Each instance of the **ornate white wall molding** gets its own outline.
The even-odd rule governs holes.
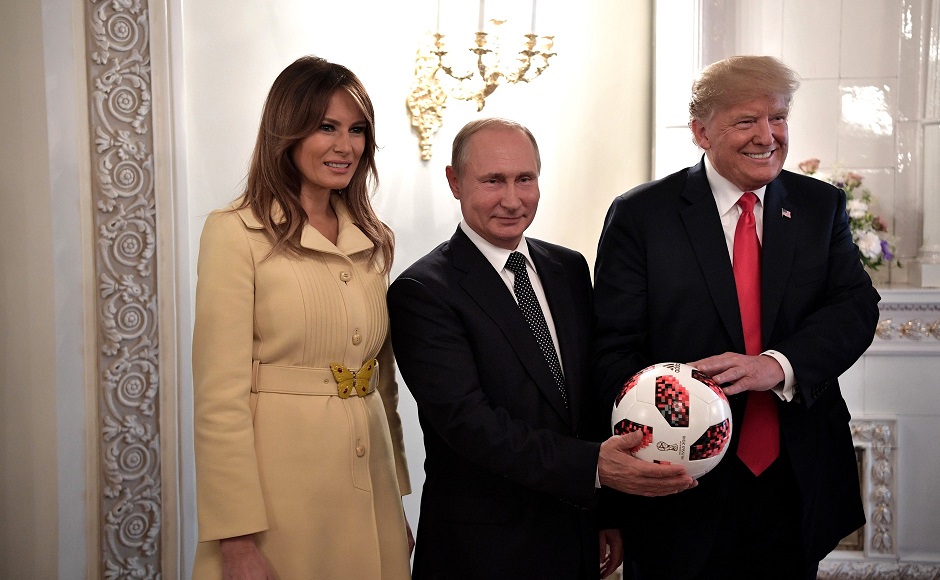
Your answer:
[[[95,272],[97,283],[98,408],[99,464],[97,495],[100,560],[98,564],[101,578],[160,578],[162,517],[159,360],[156,264],[156,224],[151,96],[150,38],[147,0],[89,0],[85,3],[86,53],[92,146],[92,192],[96,249]]]
[[[867,561],[859,561],[855,562],[822,562],[816,579],[820,580],[940,580],[940,568],[935,564],[871,562]]]
[[[862,463],[862,489],[867,521],[864,536],[864,553],[866,557],[895,557],[897,553],[896,532],[896,496],[897,448],[895,436],[896,431],[894,418],[880,420],[852,420],[851,425],[852,436],[856,447],[864,450],[864,459]]]
[[[867,354],[885,354],[902,355],[909,354],[940,355],[940,289],[892,289],[879,289],[883,299],[879,305],[880,317],[874,341]]]
[[[896,423],[893,418],[866,418],[850,422],[854,445],[863,451],[862,466],[862,491],[867,521],[863,534],[863,548],[857,551],[835,551],[820,564],[818,579],[823,580],[894,580],[899,579],[940,580],[940,565],[936,564],[899,561],[897,550],[897,458]]]

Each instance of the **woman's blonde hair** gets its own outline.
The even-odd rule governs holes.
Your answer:
[[[375,159],[376,148],[373,105],[361,81],[347,68],[314,56],[303,56],[285,68],[274,81],[264,105],[257,139],[250,164],[242,207],[250,207],[274,241],[272,252],[285,251],[301,254],[305,252],[300,243],[303,228],[308,218],[300,203],[301,174],[293,162],[292,153],[299,142],[318,129],[325,115],[332,96],[340,89],[351,95],[366,119],[366,142],[358,165],[346,189],[338,192],[345,200],[353,220],[374,245],[372,260],[386,274],[390,271],[394,252],[394,236],[389,227],[378,219],[370,203],[371,194],[378,183]],[[278,205],[282,210],[286,221],[276,222],[274,209]]]

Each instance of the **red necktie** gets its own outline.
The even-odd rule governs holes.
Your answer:
[[[758,198],[753,192],[745,192],[738,202],[742,212],[735,229],[733,248],[733,268],[744,334],[747,355],[759,355],[762,351],[761,316],[761,252],[753,210]],[[755,475],[759,475],[779,456],[779,436],[778,413],[774,394],[769,391],[749,391],[737,452],[737,455]]]

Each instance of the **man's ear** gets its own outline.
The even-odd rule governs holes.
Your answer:
[[[710,148],[710,142],[706,135],[706,125],[696,119],[692,119],[690,122],[690,127],[693,133],[694,140],[700,148],[706,150]]]
[[[457,173],[453,166],[448,165],[445,169],[447,180],[453,195],[455,199],[460,199],[460,192],[459,181]]]

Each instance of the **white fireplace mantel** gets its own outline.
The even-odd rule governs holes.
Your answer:
[[[936,356],[940,355],[940,289],[902,288],[878,289],[882,297],[879,307],[881,312],[876,336],[867,353],[869,355],[921,355]]]
[[[878,289],[882,297],[878,329],[871,346],[863,357],[840,378],[841,388],[853,417],[852,426],[853,437],[861,458],[862,493],[868,522],[862,534],[864,545],[859,548],[834,551],[820,566],[819,578],[829,580],[859,580],[873,578],[940,580],[940,447],[934,444],[940,437],[940,289],[891,287]]]

